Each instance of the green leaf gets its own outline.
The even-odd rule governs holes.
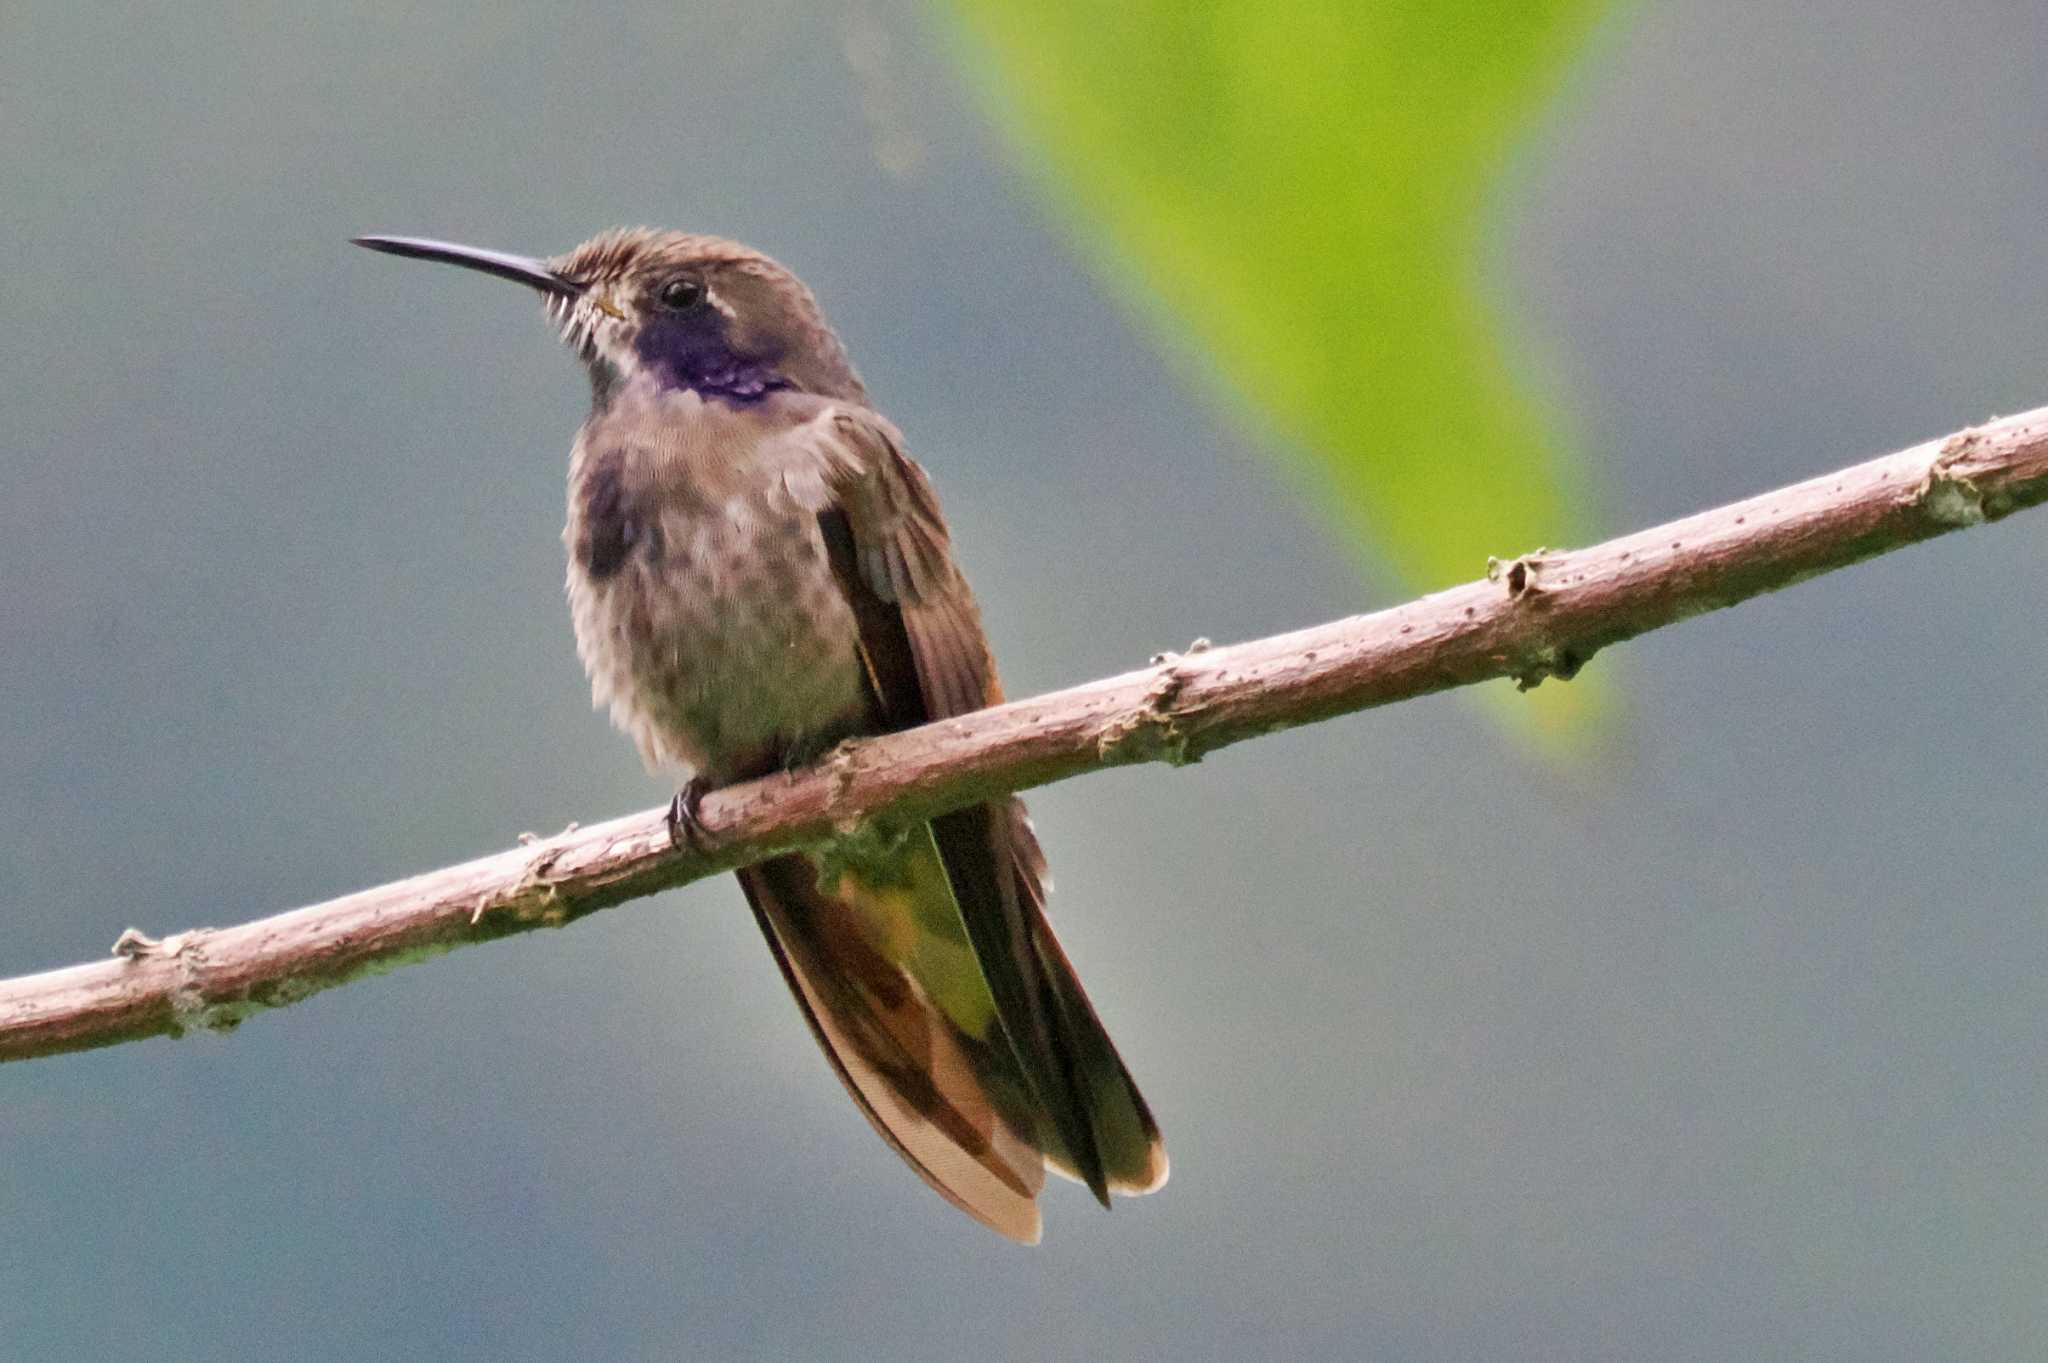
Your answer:
[[[1509,158],[1607,5],[1604,0],[1437,3],[1427,0],[1276,0],[1272,3],[1200,3],[1196,0],[950,0],[999,122],[1047,177],[1048,188],[1095,265],[1195,370],[1200,387],[1228,395],[1350,543],[1418,588],[1478,577],[1487,557],[1580,540],[1591,528],[1581,471],[1548,428],[1540,403],[1517,384],[1479,279],[1487,209]],[[1536,693],[1577,692],[1566,713],[1545,705],[1538,720],[1567,723],[1591,698],[1582,681]]]

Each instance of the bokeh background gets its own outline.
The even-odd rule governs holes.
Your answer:
[[[1061,932],[1166,1128],[1176,1172],[1166,1192],[1102,1215],[1074,1188],[1051,1190],[1046,1245],[1018,1251],[943,1207],[868,1132],[817,1055],[733,889],[722,880],[345,988],[219,1037],[150,1042],[0,1070],[0,1358],[2038,1358],[2048,1353],[2048,861],[2041,526],[2026,517],[1890,557],[1602,655],[1623,703],[1574,759],[1535,755],[1485,707],[1443,696],[1231,749],[1193,769],[1114,772],[1037,793]],[[528,302],[487,281],[350,250],[350,233],[403,230],[549,252],[615,223],[689,224],[767,247],[817,287],[882,403],[935,474],[1014,694],[1121,670],[1195,637],[1245,638],[1400,600],[1302,491],[1088,269],[1031,171],[990,123],[956,32],[908,3],[720,3],[595,9],[77,5],[17,0],[0,20],[0,973],[96,957],[120,933],[240,921],[656,802],[667,792],[589,709],[560,600],[561,473],[583,386]],[[2047,9],[2006,0],[1830,0],[1799,6],[1649,2],[1602,26],[1526,139],[1486,225],[1486,286],[1502,308],[1520,374],[1565,421],[1609,529],[1635,528],[2048,399]]]

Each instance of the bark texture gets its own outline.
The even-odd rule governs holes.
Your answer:
[[[1445,689],[1507,676],[1525,686],[1572,675],[1605,646],[1927,538],[1994,520],[2048,499],[2048,408],[2038,409],[1590,548],[1535,552],[1490,564],[1486,577],[1391,609],[1227,647],[1198,646],[1140,670],[891,735],[844,745],[810,768],[712,792],[701,802],[702,839],[672,847],[663,810],[651,810],[315,905],[228,928],[190,930],[159,941],[130,930],[106,960],[0,982],[0,1060],[21,1059],[200,1029],[228,1029],[253,1013],[459,946],[569,922],[605,907],[830,838],[866,819],[909,821],[1100,768],[1157,760],[1180,765],[1247,738]]]

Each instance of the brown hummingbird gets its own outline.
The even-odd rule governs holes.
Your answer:
[[[931,485],[894,426],[878,413],[809,288],[759,251],[717,237],[633,228],[605,233],[557,258],[528,258],[424,239],[365,236],[359,246],[467,267],[531,286],[589,374],[594,401],[571,452],[566,540],[571,620],[595,697],[653,767],[671,764],[691,772],[671,811],[677,836],[688,836],[703,791],[802,764],[843,739],[912,727],[997,703],[1003,699],[975,601],[957,565]],[[1029,1244],[1041,1235],[1037,1196],[1047,1166],[1085,1183],[1100,1201],[1159,1188],[1169,1169],[1157,1127],[1045,919],[1046,866],[1021,802],[1008,797],[945,815],[907,832],[862,829],[823,851],[774,857],[737,873],[767,942],[829,1062],[879,1134],[941,1195],[997,1232]]]

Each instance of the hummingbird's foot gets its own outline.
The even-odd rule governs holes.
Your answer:
[[[667,822],[673,846],[687,846],[693,849],[702,849],[707,835],[699,817],[699,808],[702,798],[711,788],[710,782],[700,775],[693,775],[674,795],[667,814]]]

